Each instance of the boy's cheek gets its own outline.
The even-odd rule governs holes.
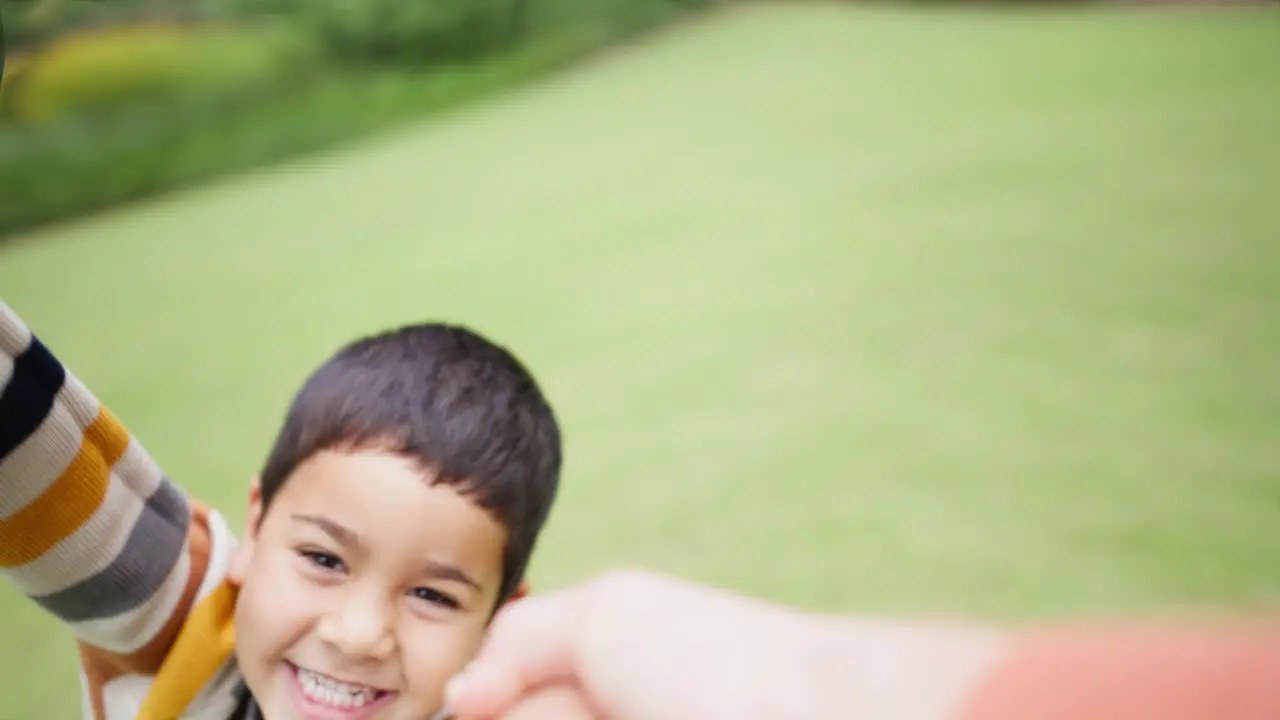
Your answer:
[[[306,613],[314,591],[289,563],[288,554],[262,547],[245,561],[247,568],[239,585],[237,626],[246,630],[274,636],[296,623],[298,617]]]
[[[444,689],[449,679],[461,671],[478,653],[485,635],[485,626],[481,623],[468,622],[448,629],[446,635],[440,632],[445,626],[438,626],[401,637],[400,657],[410,688],[411,702],[416,711],[429,717],[444,705]]]

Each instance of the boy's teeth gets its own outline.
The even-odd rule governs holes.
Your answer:
[[[326,676],[301,668],[297,668],[297,678],[305,696],[315,702],[337,708],[358,708],[370,702],[377,696],[376,690],[364,686],[347,684]]]

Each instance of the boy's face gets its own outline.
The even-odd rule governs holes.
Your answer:
[[[431,486],[412,462],[384,452],[322,452],[298,467],[277,494],[259,526],[260,502],[256,482],[251,497],[247,535],[232,568],[232,580],[242,584],[236,611],[236,653],[245,681],[268,720],[426,720],[441,709],[444,686],[477,652],[501,587],[506,531],[491,515],[445,485]]]

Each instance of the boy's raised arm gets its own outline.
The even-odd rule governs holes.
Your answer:
[[[203,577],[209,554],[208,528],[198,527],[188,498],[166,478],[155,461],[96,397],[34,336],[21,318],[0,300],[0,574],[47,611],[64,621],[81,641],[86,662],[112,673],[151,673],[157,670],[180,628]]]

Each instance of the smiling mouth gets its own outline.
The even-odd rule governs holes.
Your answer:
[[[324,674],[309,670],[289,663],[289,666],[296,681],[296,688],[304,701],[315,709],[328,711],[325,715],[355,717],[362,716],[390,700],[396,693],[367,685],[345,682]]]

